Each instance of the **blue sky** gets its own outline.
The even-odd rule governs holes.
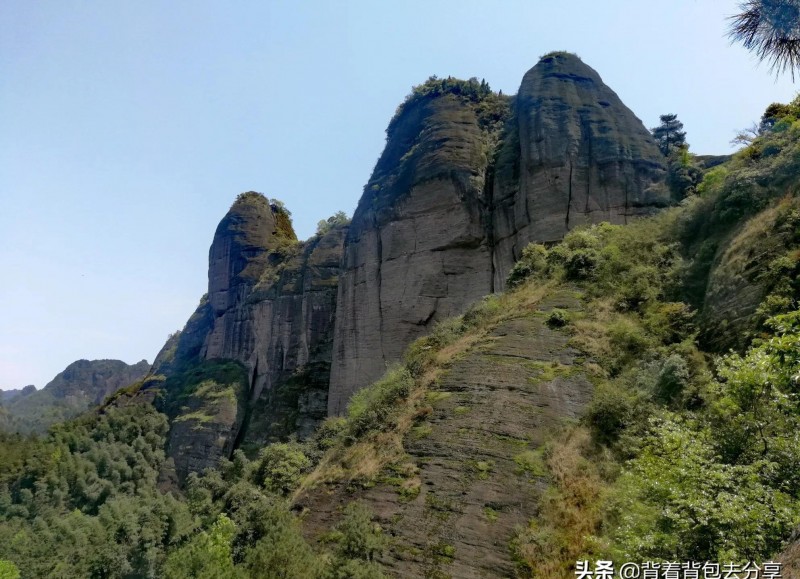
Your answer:
[[[206,288],[207,251],[216,225],[240,191],[256,190],[286,202],[301,238],[312,235],[316,222],[342,209],[351,214],[383,146],[388,120],[411,87],[431,75],[485,78],[495,90],[515,94],[524,73],[548,50],[568,50],[579,54],[650,128],[662,113],[678,113],[695,153],[725,153],[736,130],[750,125],[770,102],[788,102],[798,89],[787,76],[777,80],[739,45],[731,46],[725,35],[726,17],[736,12],[736,2],[719,0],[493,1],[312,2],[284,1],[48,1],[6,0],[0,4],[0,298],[0,389],[44,384],[76,358],[153,359],[169,333],[182,327]]]

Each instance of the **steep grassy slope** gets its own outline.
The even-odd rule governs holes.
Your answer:
[[[412,414],[398,420],[399,432],[376,434],[373,439],[342,450],[341,462],[325,463],[310,479],[324,481],[317,489],[301,494],[298,504],[309,511],[303,522],[311,537],[323,533],[339,518],[338,508],[349,501],[359,500],[375,512],[385,532],[393,536],[389,549],[381,560],[396,576],[419,577],[438,573],[458,577],[513,576],[514,564],[509,547],[517,526],[526,524],[540,509],[542,491],[547,486],[541,446],[565,426],[576,421],[591,398],[593,367],[569,342],[570,333],[547,323],[555,308],[564,308],[577,317],[583,313],[578,293],[568,287],[525,297],[525,305],[507,309],[514,300],[491,301],[486,307],[507,313],[489,318],[437,352],[430,368],[415,380],[410,395]],[[335,465],[350,473],[343,481],[337,481]]]

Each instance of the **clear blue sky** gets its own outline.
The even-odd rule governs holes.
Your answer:
[[[53,1],[4,0],[0,10],[0,389],[44,384],[76,358],[153,359],[169,332],[181,328],[206,288],[207,251],[216,225],[239,192],[253,189],[283,200],[292,212],[299,236],[310,237],[317,221],[341,209],[351,214],[384,143],[384,127],[410,88],[432,75],[485,78],[493,88],[515,94],[524,73],[548,50],[577,52],[649,127],[657,124],[659,114],[674,112],[683,120],[694,153],[726,153],[735,131],[753,123],[769,103],[790,101],[797,89],[786,76],[777,81],[740,46],[731,46],[725,36],[726,17],[737,11],[734,0],[487,1],[317,2],[277,1]]]

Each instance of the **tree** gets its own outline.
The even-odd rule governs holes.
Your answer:
[[[742,43],[748,50],[755,52],[760,61],[770,61],[770,70],[777,74],[789,70],[793,81],[796,70],[800,70],[800,0],[746,0],[740,4],[741,13],[731,17],[732,22],[728,34],[731,39]]]
[[[651,131],[658,144],[659,148],[664,156],[669,156],[672,151],[686,145],[686,134],[683,130],[683,123],[678,120],[676,114],[666,114],[659,116],[661,123],[658,127],[651,128]]]
[[[0,579],[20,579],[20,574],[19,570],[16,565],[12,562],[4,560],[0,560]]]
[[[702,172],[695,164],[693,158],[688,149],[688,145],[684,144],[673,148],[668,156],[667,165],[667,184],[675,199],[680,200],[695,192],[697,186],[702,179]]]

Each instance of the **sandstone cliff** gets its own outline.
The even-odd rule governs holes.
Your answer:
[[[153,376],[165,376],[165,382],[149,381],[144,389],[164,391],[163,406],[173,418],[171,445],[179,475],[208,466],[238,447],[255,448],[293,433],[306,437],[325,415],[342,414],[352,394],[377,379],[414,339],[426,334],[435,322],[459,314],[478,298],[502,289],[509,270],[529,241],[555,241],[576,225],[600,221],[623,222],[629,217],[647,213],[669,202],[662,184],[663,160],[650,134],[594,71],[573,55],[556,53],[544,57],[524,78],[516,98],[494,93],[484,81],[430,78],[411,93],[388,125],[386,146],[363,193],[349,228],[337,227],[302,244],[297,241],[286,209],[256,193],[242,194],[219,225],[210,250],[208,293],[182,332],[167,343],[155,363]],[[217,375],[226,360],[239,366],[225,366],[224,378]],[[201,387],[205,379],[216,386]]]
[[[389,127],[386,147],[356,209],[346,242],[337,302],[337,313],[328,410],[330,414],[342,413],[351,395],[383,374],[386,364],[397,359],[409,343],[426,332],[434,321],[460,313],[466,305],[491,291],[491,249],[485,226],[486,207],[484,190],[496,126],[480,119],[486,103],[495,100],[496,117],[502,121],[504,100],[488,93],[475,101],[445,90],[407,100]]]
[[[509,317],[488,331],[458,342],[467,351],[452,357],[459,345],[449,345],[452,358],[442,357],[445,370],[418,399],[422,409],[414,413],[414,423],[395,448],[390,442],[393,422],[375,439],[381,447],[374,455],[365,450],[367,435],[347,449],[354,455],[343,460],[352,470],[343,481],[329,482],[335,476],[321,466],[319,479],[296,497],[295,509],[303,511],[303,528],[309,538],[321,540],[342,518],[342,506],[354,500],[368,506],[392,542],[379,560],[390,577],[520,577],[510,548],[515,536],[541,511],[546,490],[551,484],[542,460],[545,442],[581,415],[591,396],[597,367],[572,345],[570,331],[550,327],[545,320],[555,307],[576,317],[584,315],[580,292],[565,287],[542,298],[535,297],[514,315],[515,305],[503,311]],[[382,472],[365,474],[375,462],[395,451],[396,462],[385,467]]]
[[[346,226],[333,226],[328,232],[303,243],[297,241],[286,209],[253,192],[240,195],[217,229],[209,254],[209,290],[182,332],[168,341],[155,361],[153,377],[164,376],[164,381],[150,380],[143,390],[163,390],[163,406],[173,419],[169,447],[179,476],[216,464],[220,457],[228,456],[237,445],[259,446],[295,433],[308,434],[326,414],[328,377],[338,271]]]
[[[494,249],[495,290],[503,289],[506,276],[526,245],[531,242],[550,242],[560,240],[568,230],[578,225],[607,221],[613,224],[623,224],[630,217],[652,213],[654,209],[670,204],[669,193],[664,186],[665,162],[651,134],[610,88],[604,84],[598,73],[574,55],[561,52],[547,55],[524,76],[515,102],[514,113],[498,156],[493,189],[491,220]]]
[[[544,57],[523,79],[519,94],[509,101],[495,94],[469,98],[443,81],[428,82],[415,90],[389,125],[386,147],[362,196],[346,240],[339,291],[328,410],[330,414],[342,414],[352,393],[374,381],[411,341],[423,334],[438,320],[461,312],[478,297],[503,289],[507,274],[527,243],[557,241],[573,226],[602,221],[624,223],[629,217],[646,214],[669,203],[669,195],[663,184],[664,160],[649,132],[594,71],[572,54],[556,53]]]

